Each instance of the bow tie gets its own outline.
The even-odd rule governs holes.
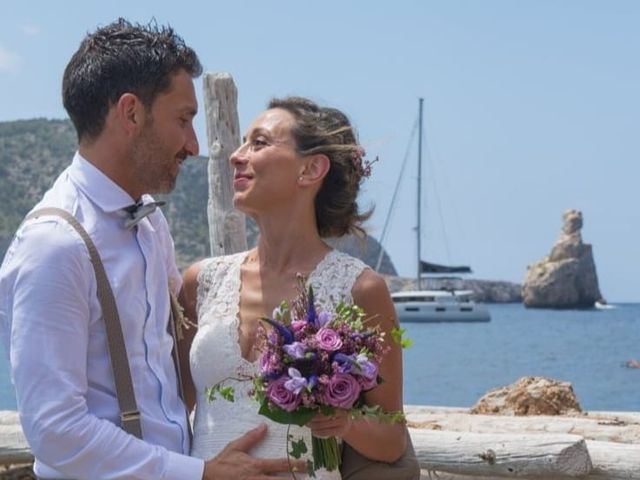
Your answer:
[[[156,201],[143,204],[142,201],[121,209],[126,212],[128,216],[124,223],[125,228],[130,229],[137,225],[141,220],[155,211],[157,207],[162,206],[167,202],[161,201]]]

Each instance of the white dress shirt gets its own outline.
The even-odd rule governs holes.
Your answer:
[[[171,353],[174,340],[167,331],[169,312],[169,288],[176,293],[181,285],[181,278],[175,264],[173,244],[165,217],[157,210],[130,230],[123,227],[126,214],[121,209],[135,202],[128,194],[76,152],[72,163],[60,176],[35,208],[59,207],[73,214],[88,232],[98,249],[116,300],[126,346],[136,398],[142,419],[143,441],[124,432],[119,426],[119,412],[94,273],[84,241],[67,222],[57,216],[45,216],[26,222],[17,232],[0,269],[0,327],[10,356],[12,380],[16,388],[18,408],[23,429],[35,457],[35,473],[42,478],[133,479],[202,479],[204,462],[189,456],[190,443],[184,406],[178,395],[176,375]],[[153,199],[145,195],[145,203]]]

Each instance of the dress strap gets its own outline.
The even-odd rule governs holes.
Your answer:
[[[369,267],[362,261],[352,256],[334,249],[322,261],[312,273],[309,278],[307,283],[313,286],[315,293],[316,300],[323,308],[332,309],[338,302],[353,302],[352,290],[355,283],[360,274]]]

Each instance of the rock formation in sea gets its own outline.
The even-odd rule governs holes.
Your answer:
[[[563,415],[582,412],[581,407],[570,383],[548,378],[533,376],[521,378],[511,385],[490,390],[471,408],[470,412],[475,414],[520,415]]]
[[[526,275],[522,288],[522,294],[524,305],[528,307],[568,309],[573,308],[592,308],[597,301],[604,302],[600,292],[594,259],[591,245],[583,243],[581,232],[583,224],[583,217],[580,211],[572,209],[563,213],[563,223],[561,235],[548,256],[529,266]]]

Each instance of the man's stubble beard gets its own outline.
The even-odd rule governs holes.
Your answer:
[[[170,174],[172,165],[160,162],[166,155],[162,146],[162,142],[156,134],[151,124],[143,130],[132,151],[132,155],[133,171],[137,182],[142,188],[144,193],[155,194],[169,194],[174,190],[177,178]]]

